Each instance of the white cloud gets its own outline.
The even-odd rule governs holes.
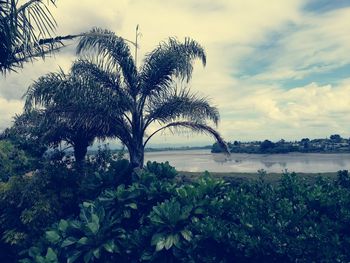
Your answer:
[[[12,118],[15,114],[19,114],[21,111],[22,104],[21,101],[17,100],[7,100],[3,98],[0,97],[0,131],[3,130],[8,127],[8,123],[12,120]]]
[[[219,129],[227,139],[248,139],[311,137],[324,136],[336,132],[348,134],[349,127],[347,118],[350,107],[346,104],[349,99],[349,86],[346,82],[333,86],[312,84],[297,88],[286,90],[279,84],[278,80],[301,79],[316,72],[327,72],[349,62],[350,42],[348,31],[350,10],[346,9],[315,15],[302,11],[302,5],[306,2],[301,0],[288,1],[272,0],[267,4],[257,0],[218,1],[200,0],[187,1],[153,0],[146,1],[136,0],[105,1],[85,0],[83,2],[64,0],[57,2],[57,9],[52,9],[59,26],[58,34],[73,34],[88,30],[94,26],[106,27],[132,41],[135,37],[135,27],[139,23],[141,32],[139,56],[150,51],[161,41],[170,36],[176,36],[180,39],[189,36],[201,43],[206,49],[208,60],[207,67],[203,69],[200,64],[196,64],[191,84],[193,91],[212,98],[212,102],[219,107],[222,117]],[[17,74],[12,73],[4,80],[0,80],[0,97],[15,99],[19,99],[32,81],[41,75],[58,69],[58,65],[67,70],[74,57],[72,46],[54,58],[26,65],[24,70]],[[258,52],[269,59],[271,66],[253,76],[237,77],[242,72],[241,63],[253,61]],[[155,138],[154,143],[185,140],[189,143],[203,141],[212,141],[206,137],[169,136],[165,139]],[[19,112],[22,106],[19,101],[7,110],[1,121],[0,129],[10,124],[11,117],[15,112]],[[275,40],[270,38],[272,32],[281,33],[282,37],[276,40],[276,47],[270,54],[258,48],[263,43],[268,43]]]
[[[264,71],[254,76],[256,80],[271,80],[294,79],[301,79],[309,75],[317,73],[329,72],[350,63],[350,58],[348,55],[350,51],[350,38],[348,32],[350,25],[350,21],[348,18],[350,15],[350,8],[344,8],[335,10],[331,12],[321,14],[319,13],[314,14],[307,13],[299,19],[295,20],[293,24],[286,27],[285,32],[281,32],[281,36],[274,39],[276,48],[270,51],[270,66]],[[256,50],[251,51],[256,53]]]

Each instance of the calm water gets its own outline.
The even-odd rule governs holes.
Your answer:
[[[264,169],[268,172],[281,172],[285,170],[297,172],[335,172],[339,170],[350,170],[350,154],[307,154],[301,153],[279,154],[268,154],[264,155],[258,154],[232,154],[228,157],[223,154],[213,154],[208,150],[191,150],[187,151],[175,151],[153,152],[146,153],[145,160],[149,160],[161,162],[167,161],[179,171],[203,171],[207,170],[211,172],[255,172],[260,169]]]

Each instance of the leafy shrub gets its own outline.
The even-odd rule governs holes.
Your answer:
[[[339,171],[337,175],[337,181],[339,185],[346,188],[350,188],[350,176],[347,170],[341,170],[343,171]]]
[[[77,170],[69,159],[64,161],[62,152],[55,151],[51,154],[49,159],[44,162],[41,169],[34,171],[27,175],[19,175],[11,177],[7,183],[0,183],[0,251],[6,250],[7,254],[0,254],[0,262],[15,262],[15,259],[20,251],[36,242],[42,235],[46,228],[50,226],[61,218],[75,217],[79,214],[79,204],[86,200],[93,200],[103,191],[108,188],[115,187],[119,184],[118,180],[123,177],[130,177],[129,161],[125,160],[114,160],[107,166],[107,160],[111,159],[109,154],[103,156],[97,161],[88,161],[84,170]],[[54,254],[50,249],[49,258]]]
[[[256,182],[233,184],[213,178],[207,172],[195,182],[181,183],[175,179],[177,171],[167,163],[148,162],[143,170],[132,171],[127,160],[113,158],[108,149],[101,149],[94,158],[87,161],[83,169],[77,169],[70,162],[62,161],[62,153],[56,153],[38,170],[30,176],[18,175],[10,178],[8,182],[0,183],[0,251],[8,251],[7,255],[1,254],[1,262],[15,262],[19,258],[26,262],[196,262],[350,262],[350,256],[350,182],[348,171],[339,171],[337,180],[318,178],[312,185],[301,179],[294,173],[285,173],[279,184],[271,185],[264,180],[265,174],[262,170]]]
[[[42,234],[44,229],[49,226],[60,218],[79,212],[78,204],[81,202],[77,194],[79,191],[79,175],[74,173],[62,164],[55,163],[53,164],[47,164],[47,166],[39,171],[34,172],[30,175],[20,175],[11,177],[7,183],[0,184],[0,235],[1,237],[0,246],[9,246],[8,255],[10,255],[12,250],[14,255],[22,249],[36,241]]]
[[[170,166],[169,162],[162,163],[158,163],[154,161],[153,162],[149,161],[148,161],[145,168],[147,171],[153,174],[159,179],[174,179],[177,174],[177,172],[175,168],[171,166]]]
[[[16,148],[11,142],[2,140],[4,141],[0,141],[0,182],[5,182],[12,176],[25,173],[31,170],[33,160],[29,156],[28,157],[24,151]]]
[[[41,262],[35,260],[48,257],[57,259],[51,262],[75,262],[124,262],[349,262],[350,256],[350,193],[346,187],[336,181],[320,178],[313,184],[309,184],[302,180],[295,174],[285,173],[279,185],[270,185],[263,180],[263,174],[257,182],[231,185],[222,180],[217,180],[205,175],[196,182],[185,184],[178,184],[169,179],[160,180],[149,171],[153,168],[137,173],[137,180],[128,186],[122,185],[104,191],[95,201],[83,203],[80,207],[80,216],[72,219],[62,220],[51,227],[41,241],[27,251],[27,257],[24,262]],[[167,165],[155,164],[152,171],[168,170]]]

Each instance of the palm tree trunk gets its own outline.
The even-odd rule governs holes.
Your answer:
[[[129,149],[130,162],[133,169],[136,168],[143,168],[144,162],[144,148],[142,144],[142,140],[141,142],[135,142],[135,143],[132,148],[131,146]]]
[[[76,141],[73,146],[74,150],[74,155],[76,163],[83,163],[85,159],[85,157],[87,153],[88,143],[84,141]]]

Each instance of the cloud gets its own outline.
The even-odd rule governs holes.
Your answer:
[[[226,111],[228,114],[240,111],[242,116],[233,118],[226,117],[222,126],[224,127],[223,132],[226,136],[236,138],[242,140],[249,140],[253,134],[256,139],[276,139],[284,138],[299,139],[312,134],[312,137],[325,137],[335,133],[339,133],[349,137],[350,104],[350,82],[347,80],[337,86],[326,85],[320,86],[313,82],[309,85],[288,90],[278,87],[264,87],[260,90],[257,88],[247,96],[243,97]],[[243,108],[249,114],[245,114]]]
[[[0,131],[1,131],[8,127],[9,122],[13,119],[12,118],[15,114],[19,114],[21,112],[22,102],[19,100],[7,100],[3,98],[0,97]]]
[[[297,79],[302,79],[306,77],[317,73],[334,72],[339,68],[344,66],[350,64],[350,59],[348,55],[350,51],[350,39],[348,35],[350,8],[343,8],[320,14],[311,14],[307,13],[299,19],[294,20],[294,23],[285,26],[283,30],[277,33],[272,34],[273,38],[262,43],[250,52],[249,56],[253,58],[250,64],[248,60],[245,71],[239,73],[249,78],[254,78],[260,81],[267,81]],[[257,69],[256,65],[259,63],[265,65]],[[272,49],[267,46],[270,42],[273,42]]]
[[[335,9],[325,9],[311,1],[312,5],[305,6],[310,1],[298,0],[289,1],[271,0],[267,4],[257,0],[218,1],[200,0],[187,1],[151,0],[147,1],[135,0],[106,1],[84,0],[83,4],[77,1],[61,0],[52,10],[59,26],[57,34],[73,34],[88,30],[94,26],[105,27],[130,40],[135,40],[135,26],[139,24],[141,33],[138,66],[142,63],[142,56],[153,49],[159,42],[165,40],[170,36],[177,36],[180,40],[189,36],[201,43],[206,49],[208,62],[205,68],[197,63],[189,86],[201,95],[210,97],[214,105],[218,106],[223,120],[218,128],[228,140],[234,139],[245,140],[271,138],[323,137],[336,132],[349,136],[348,114],[349,88],[348,81],[339,76],[338,69],[349,64],[350,42],[348,35],[350,9],[341,5]],[[0,80],[0,93],[1,103],[16,101],[2,118],[0,128],[10,125],[12,115],[20,110],[22,105],[19,99],[33,80],[46,73],[57,70],[59,66],[67,71],[74,58],[74,41],[71,46],[52,58],[26,65],[24,69],[16,75],[12,73],[4,79]],[[213,142],[208,137],[188,135],[170,137],[170,135],[154,137],[153,143],[184,142],[192,143]],[[328,74],[320,84],[318,76]],[[315,9],[323,12],[310,12]]]

